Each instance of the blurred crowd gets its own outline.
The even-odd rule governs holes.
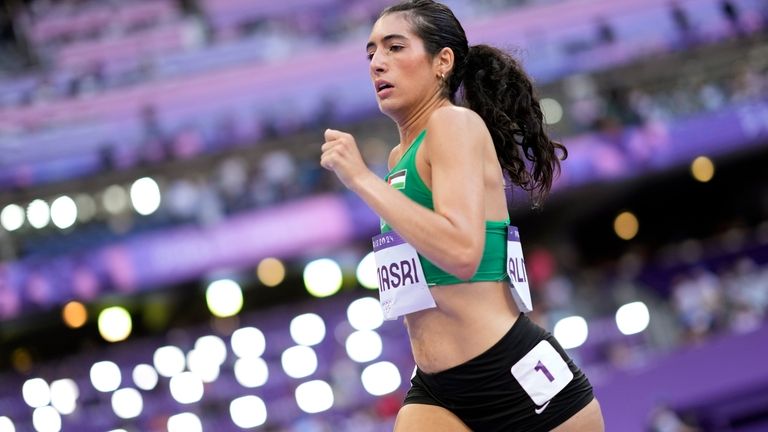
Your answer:
[[[32,56],[39,65],[39,73],[26,74],[25,78],[0,83],[0,106],[33,104],[57,99],[83,97],[116,88],[135,85],[250,62],[270,62],[338,42],[365,38],[380,10],[392,3],[388,0],[365,1],[357,0],[318,0],[305,4],[253,7],[250,2],[236,1],[219,2],[208,0],[172,0],[144,1],[130,4],[107,0],[71,1],[34,0],[25,8],[18,10],[14,17]],[[466,18],[488,15],[498,11],[525,5],[555,3],[564,0],[489,0],[476,2],[452,1],[445,2]],[[79,25],[65,25],[67,20],[77,20]]]

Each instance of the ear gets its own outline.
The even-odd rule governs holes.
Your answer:
[[[434,58],[433,62],[436,75],[445,74],[446,76],[452,71],[454,64],[454,53],[452,49],[447,47],[444,47],[438,52]]]

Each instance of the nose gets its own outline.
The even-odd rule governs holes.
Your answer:
[[[378,75],[386,71],[386,65],[384,61],[383,57],[378,50],[372,56],[370,63],[370,71],[373,76]]]

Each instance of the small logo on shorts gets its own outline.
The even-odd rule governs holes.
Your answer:
[[[547,407],[551,401],[547,401],[545,404],[540,407],[534,408],[535,412],[537,415],[542,413]]]

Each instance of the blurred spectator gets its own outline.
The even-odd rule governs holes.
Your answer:
[[[687,424],[683,420],[671,407],[661,404],[651,413],[649,432],[696,432],[700,430]]]
[[[688,274],[678,276],[677,280],[672,284],[672,298],[674,306],[688,337],[692,341],[700,340],[716,327],[724,306],[719,281],[714,274],[702,268],[698,267]]]

